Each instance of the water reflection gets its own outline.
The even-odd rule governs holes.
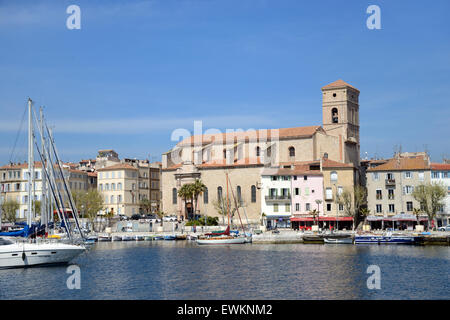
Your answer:
[[[65,267],[0,270],[0,298],[5,299],[220,299],[435,299],[449,299],[448,265],[450,258],[449,247],[372,246],[287,244],[283,245],[252,245],[213,247],[201,247],[191,242],[160,241],[155,242],[125,242],[99,243],[92,247],[89,253],[81,256],[75,261],[81,268],[81,290],[68,290],[66,286],[67,273]],[[373,264],[381,267],[381,290],[368,290],[366,283],[370,275],[366,273],[367,267]]]

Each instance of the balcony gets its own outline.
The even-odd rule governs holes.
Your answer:
[[[395,187],[395,179],[386,179],[385,182],[386,187]]]
[[[265,201],[268,202],[290,202],[291,198],[291,197],[290,193],[289,195],[271,195],[265,196]]]

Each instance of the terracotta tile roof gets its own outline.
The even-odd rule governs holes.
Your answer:
[[[0,168],[1,169],[24,169],[28,168],[28,163],[26,162],[18,164],[11,164],[5,165],[1,167]],[[42,168],[42,163],[38,161],[35,161],[34,163],[34,167],[37,168]]]
[[[278,138],[282,139],[291,138],[305,137],[309,137],[313,135],[318,131],[323,130],[320,126],[308,126],[304,127],[284,128],[277,129],[257,130],[253,132],[236,132],[213,134],[196,135],[185,139],[178,143],[178,146],[185,145],[194,144],[196,138],[201,141],[202,145],[211,143],[215,141],[219,141],[223,143],[234,141],[245,141],[250,138],[254,138],[259,139],[260,137],[269,139],[271,136],[276,137],[276,131],[278,131]]]
[[[359,90],[351,85],[340,79],[338,80],[333,82],[323,87],[322,86],[322,90],[326,89],[341,88],[349,87],[357,91],[357,92],[361,92]]]
[[[118,164],[116,164],[108,167],[97,169],[97,171],[108,171],[122,169],[134,170],[138,170],[138,169],[128,164],[122,163]]]
[[[367,170],[368,172],[381,171],[392,171],[415,170],[425,170],[430,168],[427,160],[423,156],[418,156],[419,157],[396,158],[389,159],[386,163],[375,167],[370,168]]]
[[[322,163],[323,168],[352,168],[355,166],[352,164],[339,162],[328,159],[324,159],[323,158]]]
[[[446,170],[450,170],[450,164],[444,163],[431,163],[431,169],[434,170],[441,170],[445,171]]]

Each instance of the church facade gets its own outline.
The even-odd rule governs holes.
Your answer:
[[[261,221],[261,177],[277,169],[289,167],[297,163],[314,162],[325,158],[341,164],[359,168],[360,145],[359,140],[359,90],[340,79],[322,88],[322,125],[275,129],[203,134],[191,136],[181,141],[171,150],[162,156],[162,208],[165,214],[173,214],[187,218],[193,215],[220,216],[217,208],[229,194],[231,203],[234,197],[240,204],[240,215],[250,223],[257,223]],[[195,213],[193,203],[185,203],[177,194],[182,185],[193,182],[199,178],[207,187],[206,191],[199,197]],[[229,179],[227,184],[227,174]]]

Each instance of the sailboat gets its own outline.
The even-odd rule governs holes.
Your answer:
[[[42,152],[40,152],[39,147],[34,137],[33,126],[33,117],[32,100],[28,98],[28,199],[27,222],[23,229],[15,234],[7,233],[0,234],[0,268],[5,268],[26,267],[40,265],[66,264],[78,256],[86,250],[85,246],[76,243],[83,242],[84,236],[79,225],[77,213],[62,167],[58,154],[48,127],[47,132],[50,142],[48,150],[45,145],[44,122],[41,108],[40,127],[38,127],[41,136]],[[34,147],[36,146],[42,162],[43,203],[46,198],[51,205],[52,201],[58,208],[58,213],[67,234],[67,242],[57,242],[45,239],[39,241],[36,237],[32,243],[30,237],[31,231],[35,227],[32,223],[33,212],[34,186]],[[59,169],[59,174],[70,204],[77,229],[80,239],[74,239],[71,228],[62,209],[63,203],[60,190],[58,190],[54,172],[55,168]],[[44,235],[47,234],[49,224],[48,215],[53,210],[42,211],[41,218],[41,224],[44,228]],[[52,158],[56,159],[56,164],[53,165]],[[43,208],[48,209],[50,206],[43,205]],[[20,240],[13,237],[21,237]],[[37,231],[34,236],[37,237]]]
[[[243,244],[248,242],[246,237],[236,236],[230,236],[230,219],[229,210],[228,187],[228,173],[226,174],[227,180],[227,204],[228,224],[227,228],[224,232],[218,233],[209,233],[199,237],[196,241],[198,245],[212,245],[233,244]]]

